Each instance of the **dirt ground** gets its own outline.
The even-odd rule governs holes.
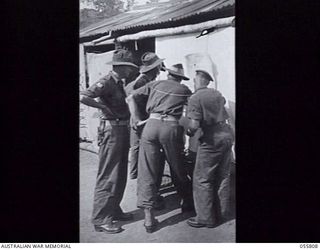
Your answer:
[[[107,234],[99,232],[95,232],[90,220],[92,210],[94,185],[97,171],[98,157],[96,154],[82,150],[80,150],[80,242],[103,243],[141,243],[145,242],[152,243],[199,243],[212,243],[225,242],[223,243],[235,242],[235,220],[231,220],[215,228],[193,228],[187,225],[186,220],[193,214],[182,214],[179,205],[179,199],[173,188],[168,188],[164,194],[166,205],[166,209],[157,212],[156,217],[160,223],[158,228],[153,234],[147,234],[143,226],[143,212],[136,207],[136,180],[131,180],[128,178],[127,186],[121,206],[125,212],[132,212],[134,215],[134,220],[129,222],[122,222],[121,224],[124,231],[118,234]]]

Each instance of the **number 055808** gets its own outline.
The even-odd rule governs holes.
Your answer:
[[[300,248],[318,248],[318,244],[300,244]]]

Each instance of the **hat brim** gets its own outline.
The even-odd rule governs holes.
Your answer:
[[[153,69],[162,64],[162,62],[166,59],[158,59],[158,60],[151,64],[152,65],[144,66],[145,65],[141,66],[140,71],[140,73],[144,73],[149,71]]]
[[[105,63],[109,65],[122,66],[131,66],[136,68],[139,69],[139,66],[136,65],[132,63],[128,62],[116,62],[113,61]]]
[[[183,79],[184,80],[189,80],[191,79],[187,77],[181,74],[180,74],[177,72],[167,68],[164,68],[172,75],[177,76]]]
[[[200,72],[206,75],[210,81],[214,81],[212,77],[207,71],[203,70],[197,70],[194,72],[198,73],[196,72]]]

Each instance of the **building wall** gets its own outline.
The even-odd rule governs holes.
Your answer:
[[[88,132],[88,128],[86,116],[86,112],[88,109],[88,107],[87,106],[80,103],[79,110],[80,112],[79,117],[80,127],[79,134],[80,138],[85,139],[91,139],[90,136],[90,134]],[[85,66],[84,51],[84,47],[81,43],[79,46],[79,91],[82,91],[86,89],[85,76]]]
[[[194,38],[200,33],[194,33],[190,34],[156,38],[156,52],[161,58],[165,58],[165,65],[169,66],[176,63],[183,63],[186,75],[192,80],[183,82],[193,91],[193,78],[195,68],[201,68],[206,70],[212,74],[216,79],[216,83],[211,83],[209,87],[216,87],[228,99],[227,106],[233,110],[232,114],[233,120],[235,116],[234,112],[235,98],[235,31],[233,27],[222,29],[199,38]],[[113,51],[100,54],[88,53],[87,57],[89,80],[89,85],[91,85],[105,75],[111,70],[111,65],[107,65],[106,62],[111,61]],[[80,133],[80,137],[92,140],[96,146],[97,127],[99,123],[98,116],[98,110],[84,105],[80,105]],[[80,45],[80,90],[85,88],[85,81],[84,64],[83,49]],[[158,79],[165,79],[168,73],[162,72]]]
[[[84,51],[84,47],[81,43],[79,46],[79,78],[80,90],[85,88],[85,68]]]
[[[80,138],[89,140],[93,142],[93,147],[97,147],[97,128],[99,124],[99,110],[95,108],[92,108],[82,104],[80,104]],[[105,63],[112,61],[112,57],[113,51],[104,53],[101,54],[87,53],[87,60],[89,80],[89,86],[90,86],[108,73],[112,68],[112,66]],[[80,90],[86,89],[84,78],[85,74],[84,69],[84,62],[83,51],[80,47]]]
[[[232,27],[221,29],[199,38],[195,38],[200,33],[194,33],[182,35],[163,37],[156,38],[156,52],[161,58],[165,58],[166,67],[176,63],[182,63],[184,66],[186,75],[192,79],[189,81],[184,81],[185,84],[189,86],[192,91],[193,89],[193,84],[194,68],[202,68],[213,74],[216,80],[217,88],[228,100],[235,102],[235,29]],[[166,73],[161,73],[160,79],[164,79],[166,77]],[[215,83],[211,83],[210,87],[215,87]]]
[[[89,86],[90,86],[104,76],[109,73],[109,72],[112,68],[113,67],[109,64],[106,63],[112,61],[113,50],[109,52],[99,54],[91,53],[89,53],[87,55],[88,71],[89,75]]]

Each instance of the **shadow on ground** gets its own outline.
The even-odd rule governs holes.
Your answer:
[[[159,222],[158,226],[154,233],[148,234],[143,226],[144,218],[143,210],[136,208],[136,181],[128,179],[127,186],[121,206],[126,212],[132,212],[135,220],[127,222],[118,222],[123,226],[124,232],[117,234],[108,234],[95,232],[91,223],[91,219],[93,199],[93,194],[97,170],[98,158],[96,154],[80,150],[80,242],[105,243],[142,243],[146,242],[155,243],[188,243],[202,243],[235,242],[235,221],[231,218],[215,228],[193,228],[187,225],[186,220],[194,215],[193,213],[181,213],[180,204],[180,199],[173,186],[167,186],[160,191],[164,198],[166,207],[162,210],[154,212]]]
[[[180,198],[175,191],[174,187],[170,186],[160,191],[160,192],[164,197],[165,204],[165,208],[161,210],[155,210],[155,216],[158,217],[162,215],[167,214],[172,211],[178,209],[180,209]],[[155,231],[155,232],[160,230],[168,226],[171,226],[177,224],[190,218],[196,215],[195,212],[183,212],[185,213],[180,212],[161,221],[159,223]],[[140,221],[144,220],[144,213],[142,209],[135,209],[137,210],[129,211],[129,212],[133,214],[134,218],[132,221],[124,222],[118,222],[121,226],[130,224],[135,223],[138,221]],[[219,226],[230,221],[234,219],[235,217],[234,215],[230,215],[227,219],[226,217],[223,221],[216,226]]]
[[[163,193],[165,204],[165,208],[161,210],[155,210],[155,216],[158,217],[162,215],[166,214],[172,211],[180,208],[179,200],[180,200],[179,196],[175,193],[172,193],[168,194],[164,192]],[[193,212],[183,213],[182,212],[167,218],[159,223],[156,231],[167,226],[173,225],[185,220],[195,215]],[[144,213],[142,209],[135,209],[137,210],[129,211],[129,212],[133,214],[134,218],[132,221],[124,222],[119,222],[120,225],[126,225],[134,223],[138,222],[136,221],[144,220]],[[170,191],[174,188],[169,188],[171,189],[166,189],[166,192]]]

